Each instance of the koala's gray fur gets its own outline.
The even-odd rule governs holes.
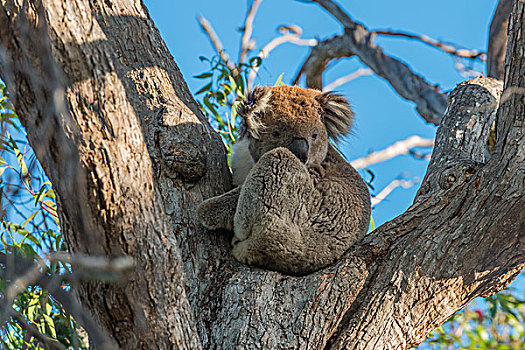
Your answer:
[[[233,254],[236,259],[246,264],[280,271],[289,274],[300,275],[312,272],[334,262],[357,240],[367,232],[370,215],[370,200],[367,186],[352,166],[346,162],[328,142],[329,137],[336,140],[351,131],[353,114],[347,101],[339,95],[296,87],[283,86],[279,87],[256,87],[242,104],[239,113],[241,117],[240,140],[235,146],[231,160],[234,182],[238,187],[220,196],[206,200],[199,207],[199,219],[209,229],[225,228],[234,231],[233,243]]]

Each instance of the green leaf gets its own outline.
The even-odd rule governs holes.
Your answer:
[[[240,100],[235,100],[237,101],[234,101],[231,109],[232,113],[232,124],[234,124],[234,122],[238,114],[237,113],[239,107],[242,103],[244,101]]]
[[[52,311],[52,307],[47,301],[46,299],[45,304],[45,311],[47,315],[50,315]]]
[[[238,88],[237,84],[233,78],[232,76],[228,76],[228,79],[233,89],[233,91],[237,92]]]
[[[35,237],[23,227],[17,224],[9,223],[8,228],[23,236],[23,237],[20,243],[23,243],[25,239],[28,239],[33,243],[40,248],[41,248],[41,244],[37,238]]]
[[[198,91],[194,94],[198,95],[206,91],[209,91],[210,90],[212,86],[212,82],[209,83],[204,86]]]
[[[52,199],[56,198],[56,197],[55,193],[53,189],[50,189],[43,195],[47,198],[52,198]]]
[[[36,211],[30,216],[29,216],[21,226],[23,229],[36,215],[37,213],[38,215],[39,211],[40,210]]]
[[[35,304],[30,304],[27,309],[27,317],[29,321],[33,322],[35,319],[35,310],[37,305]]]
[[[40,200],[41,200],[44,195],[44,190],[46,186],[45,182],[41,187],[39,191],[38,192],[34,194],[35,204],[34,202],[35,206],[36,206]]]
[[[52,200],[44,200],[46,201],[42,201],[46,204],[46,206],[56,212],[56,203]]]
[[[225,83],[222,85],[226,93],[226,95],[228,95],[232,93],[233,92],[232,88],[229,84]],[[231,78],[230,76],[229,78]]]
[[[282,86],[286,85],[282,82],[282,78],[284,74],[285,73],[281,73],[281,74],[278,78],[274,86]]]
[[[13,245],[11,244],[10,244],[5,240],[3,232],[1,235],[0,233],[0,240],[2,243],[5,250],[6,247],[10,247]]]
[[[37,254],[33,248],[28,244],[23,244],[20,246],[20,250],[24,257],[32,260]]]
[[[29,184],[29,172],[24,160],[24,156],[20,151],[15,141],[14,141],[9,133],[7,133],[7,135],[14,151],[21,169],[22,177],[28,181]]]
[[[194,78],[199,79],[203,79],[208,78],[213,76],[213,73],[209,72],[207,72],[194,76]]]
[[[209,100],[206,96],[203,100],[203,101],[206,106],[215,116],[220,118],[218,113],[215,107]]]

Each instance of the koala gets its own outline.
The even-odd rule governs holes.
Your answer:
[[[274,270],[293,275],[305,275],[333,263],[355,242],[365,234],[368,228],[370,215],[370,196],[366,185],[355,169],[345,161],[329,142],[329,137],[336,141],[351,131],[353,120],[353,113],[346,99],[332,92],[324,93],[315,90],[288,86],[273,87],[256,87],[241,104],[238,113],[241,118],[239,141],[234,146],[231,163],[235,188],[225,194],[206,200],[199,206],[198,215],[202,224],[209,229],[224,229],[233,230],[233,256],[244,264]]]

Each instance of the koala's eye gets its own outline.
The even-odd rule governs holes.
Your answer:
[[[280,136],[280,132],[278,131],[274,131],[273,130],[272,135],[274,138],[279,138]]]
[[[315,132],[312,136],[312,139],[315,140],[318,138],[318,134],[316,133]]]

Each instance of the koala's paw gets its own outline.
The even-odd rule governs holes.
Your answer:
[[[272,168],[279,167],[277,168],[298,169],[306,169],[304,163],[301,162],[289,149],[281,147],[270,150],[262,156],[259,161],[260,166]]]
[[[199,206],[197,212],[198,221],[204,226],[209,229],[212,230],[219,228],[219,223],[220,225],[219,219],[216,212],[213,198],[202,202]]]
[[[326,170],[320,165],[313,165],[308,167],[308,170],[311,176],[313,177],[315,183],[316,182],[325,177]]]
[[[253,260],[253,255],[250,251],[249,246],[250,248],[250,244],[248,240],[243,240],[245,241],[239,241],[235,242],[232,249],[232,253],[235,259],[240,262],[246,265],[253,265],[254,261]]]

